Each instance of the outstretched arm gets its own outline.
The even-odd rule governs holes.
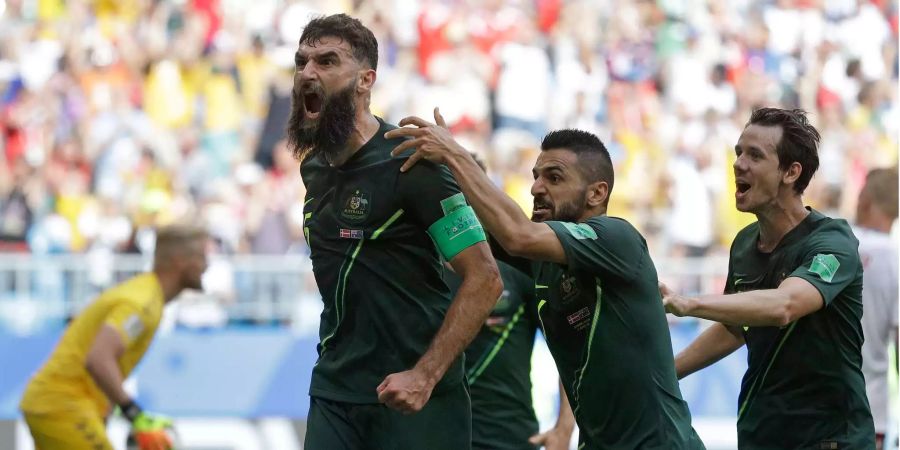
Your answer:
[[[696,297],[688,297],[673,293],[661,285],[660,289],[666,311],[675,315],[697,317],[735,326],[784,326],[798,319],[821,309],[824,305],[823,297],[817,288],[804,279],[796,277],[788,277],[775,289],[756,290],[732,294],[708,295]]]
[[[506,251],[515,256],[566,264],[566,256],[558,237],[548,225],[530,221],[517,204],[497,187],[491,181],[466,150],[452,138],[439,111],[435,108],[435,125],[417,117],[407,117],[400,122],[400,126],[413,125],[417,128],[397,128],[386,133],[385,138],[412,137],[395,148],[392,154],[397,155],[414,148],[414,152],[402,167],[401,171],[407,170],[422,159],[445,164],[451,170],[461,189],[488,233],[492,235]]]
[[[740,348],[745,343],[740,328],[726,326],[720,323],[714,323],[675,357],[675,366],[677,377],[681,379],[718,361]]]

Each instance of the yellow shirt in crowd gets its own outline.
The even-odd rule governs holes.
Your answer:
[[[70,324],[47,361],[33,377],[25,390],[20,406],[23,412],[34,415],[62,415],[78,411],[83,412],[91,411],[103,418],[111,412],[110,402],[93,380],[86,368],[86,357],[97,333],[105,323],[119,331],[126,349],[117,362],[124,379],[128,376],[147,350],[154,336],[160,321],[164,304],[164,294],[155,273],[146,273],[134,277],[102,293],[99,298],[85,308]]]

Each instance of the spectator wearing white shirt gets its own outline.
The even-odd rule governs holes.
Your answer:
[[[862,369],[866,383],[867,394],[875,424],[877,450],[885,449],[884,436],[889,430],[889,390],[888,385],[889,347],[892,340],[896,344],[898,325],[898,252],[897,243],[889,234],[898,216],[898,173],[896,168],[886,169],[870,170],[858,199],[855,233],[859,241],[859,252],[864,271],[863,286],[863,311],[862,324],[864,339],[862,350],[863,362]]]

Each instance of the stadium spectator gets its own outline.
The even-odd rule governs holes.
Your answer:
[[[877,450],[884,448],[884,439],[889,430],[889,402],[888,373],[890,369],[889,349],[892,342],[896,343],[898,328],[898,263],[897,242],[889,235],[898,215],[898,176],[896,168],[886,169],[873,169],[868,173],[865,184],[859,196],[854,233],[859,240],[859,252],[864,271],[863,288],[863,313],[862,324],[864,339],[862,350],[863,362],[862,369],[865,377],[867,394],[875,425]]]
[[[291,59],[300,33],[311,14],[351,12],[372,29],[379,41],[379,79],[372,91],[372,111],[392,123],[411,113],[423,116],[440,103],[456,137],[491,163],[491,178],[526,209],[530,207],[529,172],[540,143],[530,132],[507,127],[497,117],[509,105],[533,97],[522,111],[547,128],[575,127],[595,130],[610,151],[619,185],[608,214],[628,219],[646,239],[655,259],[677,258],[687,242],[667,222],[693,208],[669,192],[671,167],[684,164],[698,167],[712,200],[704,212],[715,219],[701,241],[709,242],[706,255],[724,255],[734,235],[754,218],[733,208],[733,148],[748,112],[762,104],[805,108],[821,134],[822,172],[812,180],[805,196],[807,204],[831,216],[852,217],[867,170],[897,164],[900,111],[898,100],[898,28],[895,2],[828,1],[808,2],[577,0],[567,2],[394,0],[385,1],[281,0],[259,2],[158,0],[123,2],[65,1],[0,1],[0,212],[4,229],[16,235],[0,237],[0,251],[64,254],[94,253],[86,262],[92,283],[112,283],[106,249],[126,227],[132,230],[125,250],[149,257],[153,248],[147,230],[183,217],[209,218],[233,257],[253,253],[260,234],[247,207],[261,189],[248,185],[246,163],[253,161],[268,171],[290,109]],[[79,281],[48,266],[26,274],[41,279],[35,283],[7,283],[11,297],[61,302],[65,311],[77,310],[87,296]],[[548,66],[541,85],[515,89],[518,78],[499,76],[518,67],[501,65],[504,48],[528,49],[532,59]],[[237,299],[253,299],[254,276],[236,266]],[[114,227],[94,228],[100,209],[116,216]],[[266,246],[272,252],[305,253],[305,244]],[[270,314],[233,307],[235,321]],[[292,205],[289,229],[303,220],[300,201]],[[22,187],[30,214],[25,214],[14,187]],[[52,295],[42,287],[49,278],[59,279]],[[690,275],[672,280],[687,288],[695,284]],[[704,276],[705,286],[723,284],[724,278]],[[7,281],[19,275],[9,268]],[[137,169],[152,162],[153,170]],[[791,30],[776,29],[792,22]]]
[[[823,174],[809,186],[808,204],[851,217],[867,169],[897,162],[897,29],[891,2],[638,2],[627,0],[551,2],[438,2],[413,0],[340,2],[308,1],[269,5],[213,1],[163,2],[134,2],[120,8],[89,2],[55,2],[53,8],[28,9],[28,2],[7,2],[0,18],[0,146],[4,173],[10,173],[23,157],[29,166],[31,218],[25,234],[38,234],[61,205],[68,224],[77,224],[80,206],[100,198],[116,200],[133,228],[164,224],[179,216],[203,214],[210,196],[225,190],[239,191],[237,201],[246,203],[254,190],[237,189],[236,168],[253,158],[266,170],[271,164],[270,152],[281,135],[289,101],[281,80],[291,79],[282,55],[292,53],[299,31],[313,13],[353,12],[375,31],[380,43],[380,79],[373,91],[373,110],[392,122],[410,113],[421,115],[440,103],[452,128],[492,163],[493,175],[511,195],[519,190],[515,167],[497,162],[496,132],[511,126],[534,130],[569,125],[599,131],[615,159],[622,189],[611,213],[629,218],[664,257],[679,247],[666,232],[667,210],[683,206],[665,193],[670,163],[685,142],[691,154],[715,126],[724,143],[707,147],[710,173],[717,174],[712,186],[714,226],[711,253],[719,252],[750,218],[734,211],[727,191],[731,143],[737,139],[744,115],[759,103],[805,108],[822,133]],[[167,202],[157,192],[146,196],[141,190],[159,186],[141,179],[150,174],[131,172],[145,150],[153,153],[159,169],[174,182]],[[88,189],[56,180],[60,149],[75,149]],[[93,239],[71,228],[53,245],[69,253],[89,250]],[[511,54],[529,55],[530,67],[523,71]],[[251,227],[240,227],[239,242],[251,239]],[[717,115],[716,125],[703,119],[711,108]],[[235,248],[240,254],[253,251],[247,245]],[[684,118],[698,123],[682,127]]]

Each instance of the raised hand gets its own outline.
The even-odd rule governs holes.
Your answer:
[[[434,108],[434,115],[435,124],[418,117],[410,116],[402,119],[399,124],[401,128],[390,130],[385,134],[385,138],[390,139],[401,137],[411,137],[395,147],[391,156],[397,156],[410,149],[416,149],[400,169],[403,173],[416,164],[419,160],[424,159],[438,163],[445,163],[450,156],[457,155],[467,155],[467,151],[454,140],[447,127],[445,121],[439,112],[439,108]],[[415,127],[406,127],[406,125],[414,125]]]

